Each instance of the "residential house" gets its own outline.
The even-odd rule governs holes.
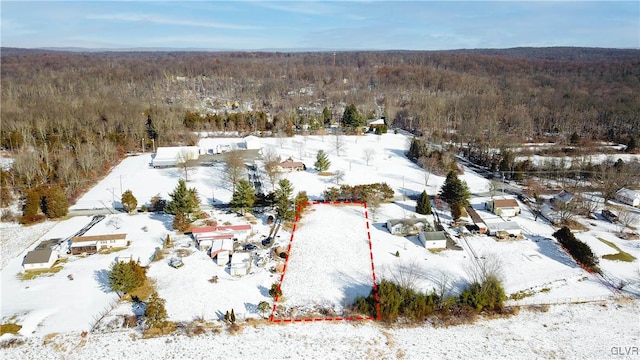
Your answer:
[[[621,189],[617,191],[614,197],[618,201],[627,205],[635,207],[640,207],[640,192],[625,188],[621,188]]]
[[[387,124],[385,124],[385,119],[381,118],[379,119],[367,119],[366,122],[366,126],[368,131],[376,131],[374,130],[378,127],[383,127]]]
[[[419,238],[420,242],[424,245],[426,249],[446,249],[447,240],[446,231],[421,231],[419,234]]]
[[[518,203],[515,199],[511,198],[504,198],[502,199],[495,199],[488,201],[485,205],[487,209],[496,215],[503,217],[514,217],[518,215],[521,211]]]
[[[253,227],[249,224],[243,224],[241,225],[233,225],[207,226],[195,228],[192,231],[192,235],[199,249],[204,250],[213,249],[213,242],[219,240],[245,240],[251,233]]]
[[[304,171],[307,167],[303,164],[305,163],[293,161],[292,157],[288,159],[278,165],[280,170],[278,171],[283,172]]]
[[[388,230],[391,234],[404,236],[409,235],[416,235],[420,232],[431,228],[429,221],[425,218],[409,218],[405,219],[388,219],[386,225]]]
[[[50,269],[57,260],[58,258],[58,253],[50,249],[45,249],[41,250],[37,250],[29,251],[24,258],[23,263],[23,267],[25,271],[34,270],[39,270]]]
[[[249,273],[251,265],[251,257],[249,253],[236,253],[231,257],[230,272],[231,276],[241,276],[246,275]]]
[[[113,248],[128,247],[127,234],[109,234],[107,235],[85,236],[73,237],[71,240],[70,252],[75,255],[86,253],[87,254],[92,254],[102,250]]]
[[[565,190],[561,190],[558,194],[555,194],[551,200],[554,203],[565,205],[569,204],[574,198],[573,194]]]

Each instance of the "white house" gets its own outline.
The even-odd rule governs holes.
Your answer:
[[[47,269],[51,268],[58,258],[58,253],[49,249],[43,250],[37,250],[29,251],[24,258],[23,263],[23,267],[25,271],[34,270],[40,270]]]
[[[250,135],[243,138],[243,142],[245,146],[245,149],[249,150],[254,149],[261,149],[261,143],[259,138],[255,136],[251,135]]]
[[[518,203],[515,199],[511,198],[505,198],[501,199],[495,199],[490,201],[486,203],[487,209],[496,215],[504,217],[513,217],[517,216],[520,212],[520,208]]]
[[[555,203],[559,203],[565,205],[569,203],[573,200],[574,196],[573,194],[565,190],[561,190],[558,194],[555,194],[551,200]]]
[[[84,253],[91,254],[96,253],[97,251],[111,248],[128,247],[127,234],[110,234],[106,235],[87,236],[73,237],[71,240],[70,252],[75,255]]]
[[[405,235],[418,234],[419,231],[425,230],[429,228],[430,224],[426,218],[408,218],[406,219],[389,219],[386,224],[387,228],[391,234],[404,236]]]
[[[200,155],[200,148],[196,146],[180,146],[176,147],[158,147],[155,155],[152,160],[152,165],[154,168],[163,167],[169,167],[176,166],[190,160],[197,160]]]
[[[437,231],[429,232],[421,231],[419,234],[419,239],[420,241],[426,249],[445,249],[447,240],[446,233],[445,231]]]
[[[249,273],[251,265],[251,257],[249,253],[236,253],[231,257],[230,274],[233,276],[241,276],[246,275]]]
[[[640,207],[640,192],[625,188],[622,188],[616,192],[615,197],[616,200],[625,204],[635,207]]]

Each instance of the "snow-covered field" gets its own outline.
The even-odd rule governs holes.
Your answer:
[[[272,302],[267,290],[281,277],[269,269],[276,263],[259,241],[270,230],[264,219],[239,217],[216,210],[207,210],[220,223],[252,223],[253,234],[247,241],[258,245],[250,274],[242,277],[231,277],[228,267],[220,266],[194,247],[192,240],[171,230],[171,216],[145,213],[108,215],[85,235],[127,232],[132,246],[115,253],[67,257],[60,272],[26,281],[18,279],[24,255],[42,240],[70,237],[92,219],[88,215],[26,227],[1,227],[2,283],[0,299],[2,323],[14,322],[24,326],[20,332],[27,344],[0,350],[2,358],[114,358],[150,356],[161,358],[282,358],[458,358],[611,358],[613,347],[638,346],[640,315],[638,300],[611,300],[614,291],[580,268],[550,239],[554,229],[542,220],[536,221],[526,207],[514,220],[525,230],[523,240],[502,243],[483,235],[459,236],[456,229],[447,229],[463,250],[427,251],[416,238],[391,235],[383,226],[388,218],[415,217],[415,202],[403,197],[424,191],[435,195],[445,179],[431,174],[425,186],[425,172],[404,157],[408,137],[396,134],[343,137],[346,146],[338,157],[333,136],[296,137],[281,143],[277,138],[261,139],[264,148],[270,148],[284,159],[290,157],[307,165],[308,171],[283,174],[291,181],[296,191],[306,190],[311,199],[320,199],[324,190],[336,184],[328,177],[320,176],[312,169],[318,149],[326,150],[332,163],[330,171],[345,170],[344,184],[387,182],[396,192],[396,201],[382,206],[368,221],[377,278],[406,278],[408,272],[418,289],[428,292],[447,276],[454,294],[464,286],[475,263],[474,256],[499,259],[507,295],[525,290],[532,293],[521,302],[537,303],[608,298],[605,302],[551,306],[547,312],[523,312],[508,319],[483,320],[471,325],[437,329],[428,325],[406,328],[388,328],[372,322],[299,324],[284,326],[263,323],[257,305],[262,301]],[[355,296],[367,294],[372,286],[371,264],[362,207],[314,205],[298,223],[282,288],[287,308],[322,304],[339,310]],[[185,324],[199,318],[216,323],[227,310],[234,309],[240,320],[252,319],[240,333],[230,334],[224,330],[191,337],[175,334],[153,339],[140,339],[137,330],[117,329],[124,315],[134,314],[130,303],[113,303],[118,297],[108,288],[106,273],[116,257],[130,257],[149,265],[148,274],[160,296],[165,299],[170,320]],[[75,209],[105,208],[120,197],[120,190],[131,189],[140,206],[158,193],[166,199],[183,173],[180,168],[156,169],[150,168],[151,154],[128,157],[76,203]],[[223,164],[190,169],[188,186],[197,188],[205,208],[214,200],[227,202],[231,197],[230,186],[223,182]],[[615,234],[617,228],[604,220],[584,220],[589,230],[578,234],[600,256],[616,252],[597,238],[609,241],[638,258],[639,242],[619,239]],[[603,259],[599,263],[609,278],[626,282],[640,294],[638,260],[628,263]],[[489,181],[467,170],[462,176],[474,194],[488,192]],[[169,233],[174,243],[165,259],[150,262],[150,257]],[[95,331],[82,340],[79,333],[90,329],[105,309],[110,310]],[[238,139],[202,139],[202,148],[238,141]],[[287,247],[291,233],[281,229],[275,245]],[[181,256],[184,266],[176,270],[167,264],[171,256]],[[376,149],[367,166],[363,155],[366,149]],[[471,200],[475,208],[488,199],[479,197]],[[440,212],[442,220],[448,220],[447,212]],[[208,281],[218,275],[218,283]]]
[[[297,224],[297,228],[294,234],[286,270],[281,286],[284,300],[281,304],[289,308],[297,308],[302,315],[314,308],[333,309],[337,314],[341,314],[344,306],[351,304],[357,296],[367,296],[373,286],[372,272],[364,209],[362,205],[335,205],[319,204],[312,205]]]

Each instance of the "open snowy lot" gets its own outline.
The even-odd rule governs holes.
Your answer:
[[[341,315],[344,306],[351,304],[357,296],[367,296],[373,287],[372,270],[364,209],[361,204],[349,205],[317,204],[311,205],[297,224],[293,237],[285,274],[281,285],[284,301],[278,301],[286,307],[298,309],[303,314],[320,309],[331,309],[336,314]]]

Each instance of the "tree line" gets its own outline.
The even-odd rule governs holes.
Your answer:
[[[506,53],[414,52],[349,52],[327,53],[250,53],[158,52],[88,53],[12,50],[1,53],[1,115],[0,147],[13,152],[14,166],[2,176],[2,204],[37,187],[59,185],[71,202],[129,152],[151,151],[156,146],[193,144],[198,140],[192,130],[214,130],[248,132],[260,129],[291,135],[290,129],[308,126],[320,132],[327,123],[343,121],[346,128],[361,126],[366,118],[384,117],[388,125],[413,131],[434,142],[451,141],[476,144],[481,149],[498,148],[527,139],[550,139],[554,141],[569,141],[573,133],[582,138],[633,143],[640,135],[640,56],[628,56],[628,52],[610,51],[608,57],[601,51],[589,60],[568,60],[571,49],[561,49],[563,57],[541,56],[524,57]],[[218,111],[222,103],[232,103],[229,112]],[[575,49],[581,54],[589,50]]]

